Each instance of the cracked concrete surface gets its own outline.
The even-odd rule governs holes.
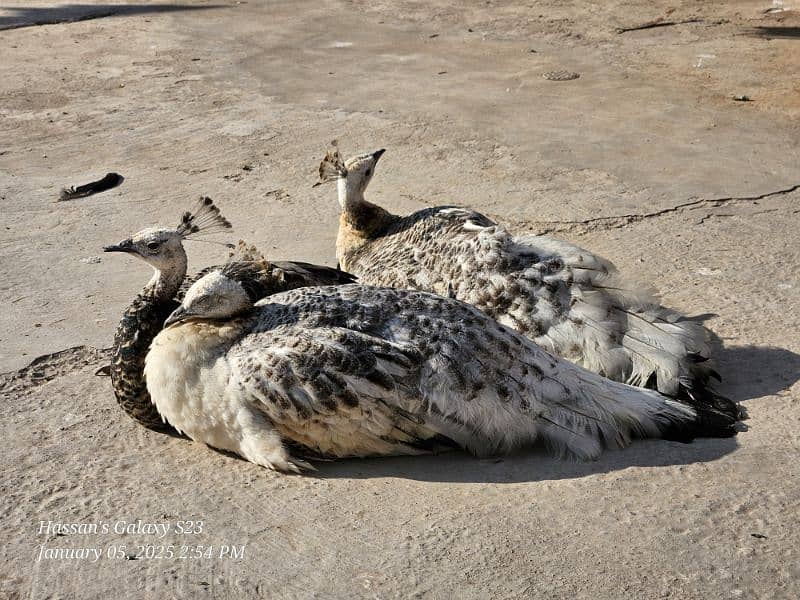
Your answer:
[[[0,425],[4,440],[0,502],[5,517],[0,556],[0,597],[151,597],[567,597],[792,598],[800,596],[798,498],[800,303],[800,67],[797,11],[769,12],[769,1],[707,2],[493,2],[323,0],[318,2],[32,5],[13,0],[0,11],[0,65],[0,250],[3,278],[0,287]],[[272,256],[333,264],[337,207],[332,188],[311,188],[319,160],[334,137],[346,153],[387,147],[369,194],[372,200],[400,213],[447,202],[472,206],[519,231],[549,232],[605,255],[632,279],[658,289],[665,304],[691,314],[704,314],[716,337],[724,393],[747,405],[750,429],[733,440],[701,440],[694,444],[639,443],[589,464],[560,463],[533,453],[490,462],[459,455],[394,460],[323,463],[315,477],[281,477],[181,439],[146,432],[119,413],[107,379],[95,376],[122,310],[151,274],[130,257],[103,256],[100,249],[151,223],[172,223],[200,193],[212,196],[242,236]],[[152,544],[147,535],[51,536],[36,534],[39,522],[203,519],[206,529],[193,544],[246,544],[243,560],[36,562],[37,548]],[[56,203],[59,189],[96,179],[113,170],[127,179],[115,190],[66,203]],[[191,269],[218,262],[225,252],[211,243],[189,246]],[[547,81],[542,74],[562,70],[581,75],[570,81]],[[686,21],[685,25],[642,28],[643,23]]]
[[[688,201],[675,206],[644,214],[629,214],[611,217],[599,217],[578,221],[551,221],[538,223],[537,232],[544,235],[555,232],[585,233],[589,231],[621,228],[631,224],[645,220],[682,212],[717,208],[731,204],[750,203],[758,204],[759,201],[789,194],[800,189],[800,183],[787,188],[754,196],[733,197],[706,199],[702,198]],[[719,213],[709,212],[696,223],[701,225],[704,220],[712,216],[724,216]],[[751,213],[752,214],[762,214],[777,211],[777,208]],[[790,215],[798,212],[790,209]]]

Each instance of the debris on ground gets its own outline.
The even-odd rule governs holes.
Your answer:
[[[118,186],[124,181],[124,177],[117,173],[109,172],[102,179],[75,187],[63,188],[59,195],[59,201],[71,200],[85,197],[111,189]]]
[[[576,79],[580,77],[578,73],[570,71],[564,70],[557,70],[544,73],[543,78],[550,81],[568,81]]]

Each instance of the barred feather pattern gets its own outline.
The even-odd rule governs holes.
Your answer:
[[[632,290],[619,276],[611,263],[567,242],[536,235],[515,236],[480,213],[453,207],[428,208],[403,218],[390,216],[382,209],[364,202],[343,213],[336,253],[342,267],[358,276],[361,283],[424,290],[452,296],[479,308],[502,323],[522,333],[547,350],[608,378],[638,386],[649,386],[671,396],[703,392],[713,371],[710,363],[709,333],[702,325],[658,304],[648,292]],[[383,224],[362,237],[357,234],[367,222]]]
[[[148,286],[138,294],[123,315],[116,329],[112,349],[112,361],[109,372],[116,399],[123,411],[136,421],[147,428],[159,431],[167,431],[172,428],[165,424],[162,418],[151,401],[143,375],[145,357],[155,336],[162,330],[164,321],[180,304],[169,296],[164,298]]]
[[[482,457],[541,442],[555,454],[593,460],[605,446],[624,447],[635,437],[663,437],[687,441],[696,435],[727,436],[735,434],[731,417],[696,410],[652,391],[610,381],[544,351],[532,341],[467,304],[430,293],[356,285],[304,288],[271,296],[257,303],[249,315],[223,322],[197,320],[197,307],[188,308],[196,318],[164,329],[154,341],[146,360],[147,385],[159,411],[171,424],[197,441],[236,453],[257,464],[284,471],[298,471],[308,466],[289,455],[284,442],[330,457],[420,454],[439,442],[452,443]],[[192,290],[183,306],[202,298]]]

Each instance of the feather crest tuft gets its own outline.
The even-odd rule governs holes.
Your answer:
[[[211,198],[207,196],[202,196],[199,200],[194,210],[184,212],[176,229],[179,234],[185,239],[195,239],[189,236],[196,236],[223,231],[232,228],[231,224],[222,214]]]
[[[320,164],[319,169],[319,181],[314,185],[317,186],[327,182],[334,181],[347,175],[347,170],[339,152],[337,140],[333,140],[330,145],[325,157]]]

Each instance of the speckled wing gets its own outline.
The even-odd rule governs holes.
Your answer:
[[[344,266],[357,274],[361,283],[422,290],[456,298],[473,305],[507,325],[555,350],[556,346],[538,338],[546,335],[550,327],[567,319],[572,308],[572,288],[576,281],[576,274],[561,249],[530,246],[524,243],[517,243],[507,231],[479,213],[455,207],[438,207],[423,210],[398,220],[359,250]],[[585,262],[579,265],[577,280],[586,279],[586,274],[596,274],[609,266],[586,253],[576,259]]]
[[[357,456],[407,454],[418,454],[431,450],[442,441],[416,414],[416,401],[407,397],[402,382],[411,376],[417,367],[416,361],[401,346],[347,328],[325,326],[311,327],[285,323],[249,335],[229,351],[228,358],[233,376],[238,379],[246,395],[272,423],[283,437],[322,456]]]
[[[466,275],[471,264],[480,261],[481,241],[476,238],[475,232],[494,227],[494,223],[486,217],[478,213],[454,207],[437,207],[422,210],[405,217],[394,220],[369,241],[361,245],[350,256],[339,256],[344,268],[356,274],[362,283],[422,290],[447,295],[448,283]]]
[[[475,384],[470,373],[480,376],[481,366],[462,351],[470,339],[469,334],[456,335],[458,329],[476,324],[469,318],[474,309],[427,294],[354,285],[331,287],[305,288],[271,296],[257,304],[258,315],[250,331],[226,355],[247,396],[255,401],[283,436],[318,453],[339,456],[415,453],[439,443],[467,446],[474,428],[461,422],[456,407],[447,408],[448,398],[459,398],[463,404],[485,387]],[[481,443],[482,436],[476,433],[475,444]],[[452,431],[455,440],[446,433]]]
[[[479,213],[456,207],[429,208],[394,222],[345,262],[345,267],[357,274],[361,283],[425,290],[454,297],[473,305],[508,326],[529,337],[548,350],[607,377],[641,386],[655,387],[663,393],[708,403],[732,412],[730,402],[719,400],[706,387],[709,376],[715,375],[710,362],[709,334],[702,325],[660,305],[646,289],[634,289],[620,278],[611,263],[583,249],[563,241],[536,235],[514,236]]]
[[[259,303],[251,329],[226,355],[247,397],[258,403],[283,436],[323,453],[339,456],[398,453],[398,448],[413,449],[438,434],[479,455],[503,452],[541,438],[555,450],[586,458],[597,457],[603,445],[624,446],[633,434],[656,435],[695,417],[688,408],[668,403],[656,393],[611,382],[547,354],[532,342],[466,304],[426,293],[356,285],[301,289],[275,295]]]
[[[564,317],[570,311],[570,289],[573,284],[588,281],[613,269],[609,263],[571,245],[533,236],[517,240],[503,228],[479,213],[455,207],[438,207],[423,210],[395,221],[360,250],[346,266],[358,275],[361,283],[423,290],[445,295],[450,292],[459,299],[479,307],[496,318],[507,313],[519,313],[520,318],[509,325],[535,338],[537,329],[545,330],[552,322]]]

